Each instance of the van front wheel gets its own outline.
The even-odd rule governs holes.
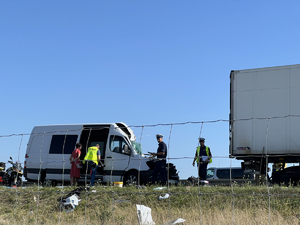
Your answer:
[[[138,175],[137,171],[130,171],[126,173],[124,177],[124,185],[137,185],[139,183],[138,180]]]

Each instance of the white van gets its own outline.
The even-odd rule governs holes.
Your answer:
[[[96,175],[95,181],[107,182],[122,181],[125,183],[138,183],[138,178],[141,184],[151,181],[153,168],[151,171],[149,164],[149,159],[142,154],[140,144],[136,142],[136,137],[132,131],[125,123],[94,124],[60,125],[38,126],[34,127],[30,136],[26,152],[24,166],[24,176],[27,181],[49,180],[55,183],[63,181],[69,182],[71,166],[69,159],[72,152],[75,148],[76,143],[82,143],[81,156],[81,160],[83,160],[90,146],[100,145],[101,156],[101,160],[104,165],[100,173]],[[85,166],[81,169],[81,178],[77,182],[84,182],[86,175],[86,164],[82,164]],[[177,173],[170,176],[170,180],[180,180]],[[87,180],[91,176],[87,174]]]

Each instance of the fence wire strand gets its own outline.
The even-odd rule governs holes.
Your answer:
[[[265,181],[267,192],[267,194],[249,193],[235,193],[232,175],[232,157],[230,160],[230,183],[231,193],[221,193],[217,192],[213,193],[208,193],[202,192],[202,187],[200,177],[198,175],[198,193],[171,192],[169,181],[170,160],[176,160],[191,159],[195,158],[190,156],[178,157],[170,157],[170,145],[173,126],[191,124],[201,124],[199,138],[202,136],[203,127],[204,123],[229,122],[229,120],[219,120],[195,122],[187,121],[189,122],[180,123],[145,125],[138,126],[134,125],[128,127],[141,127],[140,144],[142,143],[143,132],[145,127],[170,126],[170,130],[168,144],[168,155],[167,159],[168,163],[168,173],[167,192],[170,196],[168,200],[169,204],[168,208],[169,212],[169,221],[172,218],[171,209],[172,196],[189,194],[187,195],[197,195],[199,199],[199,224],[202,225],[202,207],[201,199],[203,195],[211,195],[215,196],[217,195],[232,196],[232,224],[235,225],[236,198],[242,196],[255,196],[268,197],[268,221],[271,225],[271,197],[278,197],[293,196],[300,199],[300,194],[277,194],[271,193],[268,181],[268,138],[270,121],[274,119],[292,117],[300,117],[300,115],[290,115],[282,117],[254,118],[241,119],[238,121],[253,120],[267,120],[265,143],[265,147],[262,152],[262,160],[264,157],[266,166],[265,171]],[[22,193],[30,193],[34,196],[36,203],[35,224],[38,224],[39,213],[40,195],[46,193],[57,193],[57,191],[41,191],[41,180],[44,181],[44,165],[58,162],[60,160],[43,162],[42,159],[42,152],[45,135],[52,133],[56,133],[57,131],[51,132],[43,132],[42,135],[39,156],[39,170],[37,180],[37,184],[38,192],[22,190],[21,192],[16,189],[13,191],[9,189],[2,191],[0,193],[15,193],[14,214],[13,223],[17,224],[21,221],[16,221],[16,217],[18,205],[19,197]],[[141,178],[141,156],[139,155],[138,177],[136,186],[138,190],[137,192],[116,190],[113,183],[114,179],[113,176],[113,172],[115,164],[118,163],[118,159],[112,158],[111,164],[112,164],[110,176],[110,191],[101,191],[100,193],[111,193],[111,214],[114,224],[116,223],[115,218],[115,199],[118,194],[130,193],[139,195],[139,203],[142,204],[142,195],[157,195],[157,193],[142,191],[140,182]],[[63,154],[61,162],[63,166],[62,175],[62,187],[60,190],[60,197],[63,198],[65,183],[65,167],[66,160]],[[84,193],[86,193],[85,204],[84,211],[85,209],[85,224],[87,224],[87,213],[88,209],[87,205],[92,191],[85,188]],[[19,162],[20,150],[22,145],[23,137],[30,134],[23,133],[25,134],[19,134],[1,135],[0,138],[4,138],[16,136],[21,136],[18,157]],[[63,145],[63,153],[66,144],[67,134],[72,130],[66,130]],[[86,153],[91,134],[92,128],[90,128],[86,145]],[[84,179],[86,188],[87,186],[87,173],[88,167],[87,165]],[[58,224],[62,224],[61,217],[61,209],[58,218]],[[228,158],[228,156],[215,156],[211,158]],[[201,163],[197,163],[197,174]],[[114,133],[112,141],[116,138]],[[197,162],[200,162],[199,157]]]

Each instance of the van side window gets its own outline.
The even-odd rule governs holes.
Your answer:
[[[50,147],[49,154],[72,154],[72,152],[75,148],[76,143],[78,136],[79,135],[53,135],[52,138]]]
[[[244,176],[244,171],[241,169],[232,169],[232,179],[242,179]]]
[[[228,169],[229,170],[225,169],[218,169],[217,172],[217,177],[220,179],[230,179],[230,170]]]
[[[118,136],[111,136],[110,139],[110,151],[123,154],[129,154],[125,152],[125,146],[128,146],[124,139],[122,137]]]

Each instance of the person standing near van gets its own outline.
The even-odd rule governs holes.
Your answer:
[[[195,166],[195,161],[197,161],[198,171],[198,175],[202,180],[206,180],[207,166],[208,164],[212,162],[212,155],[209,147],[205,146],[205,138],[199,138],[199,140],[200,146],[197,147],[196,152],[192,165]]]
[[[73,151],[69,159],[71,164],[71,171],[70,175],[71,181],[70,180],[71,186],[72,186],[76,185],[77,179],[81,178],[80,177],[80,168],[76,165],[80,164],[80,158],[82,145],[80,143],[76,143],[76,149],[74,150]]]
[[[85,164],[85,161],[88,161],[88,171],[92,171],[91,176],[91,178],[90,185],[93,186],[97,169],[98,167],[98,162],[100,162],[101,158],[100,145],[98,144],[95,145],[97,146],[90,147],[89,146],[88,151],[83,161],[83,164]]]
[[[158,142],[158,146],[157,153],[152,153],[151,152],[152,156],[157,156],[157,159],[159,159],[156,163],[153,171],[152,178],[152,184],[154,184],[157,180],[158,172],[160,172],[162,179],[163,184],[166,184],[167,178],[166,166],[167,148],[166,144],[163,141],[163,135],[159,134],[157,134],[156,137]]]

